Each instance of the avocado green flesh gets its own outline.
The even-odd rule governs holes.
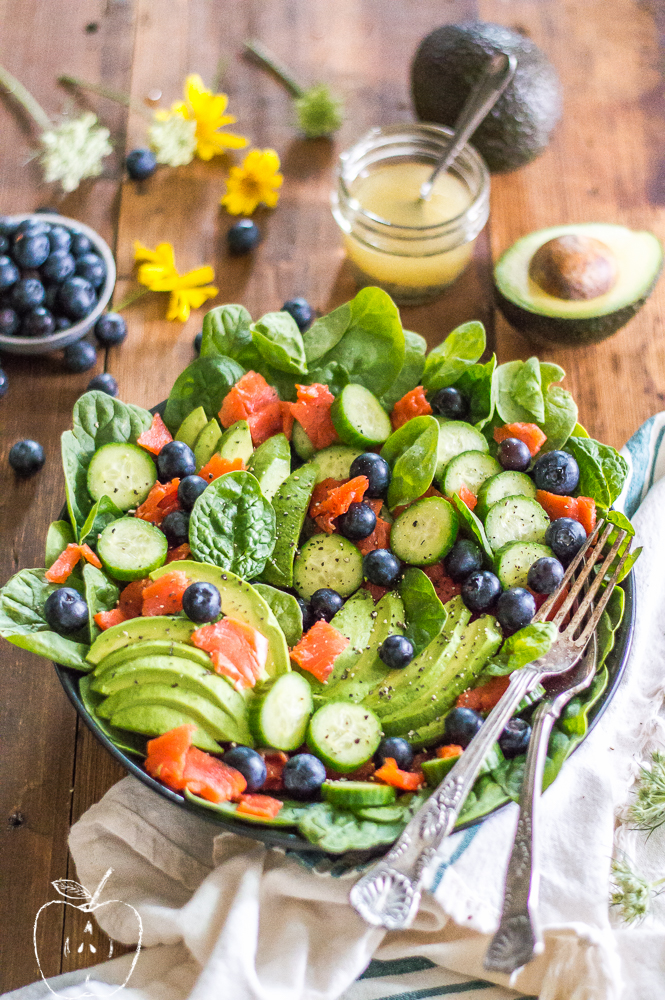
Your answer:
[[[186,444],[193,450],[196,442],[200,434],[208,423],[204,408],[200,406],[189,413],[182,422],[175,436],[175,440],[181,441]]]
[[[240,458],[246,466],[253,453],[253,446],[249,426],[246,420],[240,420],[228,428],[221,436],[216,449],[223,458],[231,460]]]
[[[271,437],[258,447],[250,459],[248,469],[257,479],[264,495],[267,499],[271,500],[290,473],[291,455],[289,443],[285,435],[280,433]]]
[[[307,671],[294,667],[306,677],[315,695],[320,695],[323,700],[327,698],[326,692],[341,679],[342,675],[353,667],[365,650],[376,617],[373,599],[368,591],[360,590],[347,600],[330,622],[349,642],[348,646],[334,659],[333,668],[325,683],[320,681]]]
[[[199,434],[197,438],[193,449],[194,453],[197,473],[210,459],[215,452],[222,437],[222,432],[219,424],[216,418],[212,418]]]
[[[274,549],[265,566],[260,578],[261,582],[280,587],[291,587],[293,583],[293,569],[298,543],[318,472],[318,467],[314,465],[302,467],[291,474],[279,487],[272,501],[276,516],[277,534]]]
[[[215,738],[205,727],[199,718],[192,715],[184,709],[151,704],[135,704],[115,711],[110,721],[113,727],[153,737],[158,736],[186,724],[193,724],[196,728],[192,737],[192,743],[200,749],[213,753],[219,753],[221,749]]]
[[[166,656],[175,656],[188,659],[211,671],[213,664],[208,653],[188,643],[172,641],[165,639],[146,639],[118,649],[100,661],[95,668],[95,676],[99,676],[103,673],[120,665],[124,665],[131,660],[153,655]]]
[[[134,735],[130,732],[123,731],[110,724],[104,719],[98,716],[97,711],[98,706],[103,700],[103,696],[91,689],[92,675],[84,675],[79,680],[79,688],[81,700],[85,708],[92,717],[103,734],[119,749],[132,755],[145,756],[146,752],[146,741],[140,734]]]
[[[108,656],[121,648],[146,640],[160,640],[186,643],[197,626],[188,619],[168,616],[154,616],[150,617],[141,617],[113,626],[102,633],[91,646],[86,658],[90,663],[97,665]]]

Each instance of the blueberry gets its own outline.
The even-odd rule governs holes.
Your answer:
[[[536,460],[531,473],[537,488],[558,495],[570,496],[577,486],[579,481],[579,467],[574,457],[565,451],[555,450],[541,456]]]
[[[443,737],[443,745],[456,745],[466,748],[483,725],[484,719],[479,713],[472,709],[461,707],[456,707],[449,712],[445,719],[445,727]]]
[[[71,235],[71,252],[76,258],[93,250],[93,245],[90,239],[82,233],[74,232]]]
[[[310,601],[311,610],[315,617],[315,620],[324,620],[329,622],[334,616],[344,606],[344,599],[334,590],[330,588],[320,588],[312,594]]]
[[[564,575],[564,569],[560,561],[553,557],[542,557],[534,562],[529,569],[527,582],[529,588],[539,594],[550,594],[557,590],[560,585]]]
[[[118,384],[114,377],[108,373],[100,373],[91,379],[86,388],[86,391],[98,390],[104,392],[113,397],[117,396],[118,392]]]
[[[5,255],[9,252],[10,243],[9,238],[1,234],[0,235],[0,255]]]
[[[0,292],[12,287],[20,280],[20,273],[14,262],[7,256],[0,256]]]
[[[303,623],[303,633],[307,632],[315,623],[318,620],[309,604],[307,604],[302,598],[298,597],[296,599],[301,611]]]
[[[552,550],[557,558],[565,565],[571,561],[580,549],[586,540],[587,536],[585,529],[579,522],[571,518],[563,517],[552,521],[548,527],[545,536],[545,542]]]
[[[282,311],[286,311],[292,316],[301,332],[305,331],[311,324],[314,318],[314,311],[307,301],[302,297],[296,297],[285,302],[282,307]]]
[[[26,312],[23,316],[21,326],[21,336],[36,338],[48,336],[55,331],[55,321],[53,316],[49,310],[40,306]]]
[[[523,472],[527,470],[531,461],[531,454],[527,445],[522,441],[516,438],[506,438],[498,445],[498,460],[504,470],[517,471]]]
[[[445,417],[452,420],[463,420],[468,416],[469,410],[468,402],[465,396],[457,389],[451,386],[439,390],[432,398],[430,404],[434,413]]]
[[[14,237],[12,251],[12,257],[19,266],[29,268],[38,268],[45,262],[51,251],[49,236],[45,233],[30,235],[21,233]]]
[[[208,484],[202,477],[192,474],[182,478],[178,487],[178,499],[182,507],[186,510],[191,511],[197,498],[207,489]]]
[[[188,586],[183,595],[182,602],[183,609],[188,618],[196,623],[203,623],[215,621],[221,613],[221,598],[219,590],[214,584],[207,582],[194,582]],[[181,512],[173,512],[167,516],[172,518]],[[162,530],[166,519],[166,517],[162,523]]]
[[[0,335],[11,336],[15,334],[19,327],[19,318],[15,310],[9,307],[0,308]]]
[[[7,216],[0,216],[0,234],[11,239],[17,227],[16,223],[11,221]]]
[[[37,441],[29,439],[24,439],[14,444],[10,450],[8,458],[10,466],[18,475],[25,476],[29,476],[40,470],[44,464],[45,460],[45,456],[43,448]]]
[[[193,340],[193,348],[196,354],[200,355],[201,348],[202,342],[202,337],[203,335],[201,330],[195,336]]]
[[[5,371],[0,367],[0,398],[7,394],[8,388],[8,379]]]
[[[366,452],[356,457],[351,465],[349,474],[351,478],[363,475],[368,479],[369,483],[365,496],[372,499],[384,498],[391,480],[391,471],[388,462],[379,455],[373,452]]]
[[[192,449],[182,441],[171,441],[162,448],[157,457],[157,465],[160,482],[169,482],[175,478],[182,479],[195,473],[196,469],[196,461]]]
[[[79,592],[72,587],[61,587],[50,594],[46,600],[43,611],[44,617],[51,628],[59,634],[66,635],[76,631],[88,624],[88,606]]]
[[[189,522],[190,516],[189,512],[181,511],[173,511],[164,517],[160,525],[161,529],[166,536],[169,547],[175,547],[189,541]]]
[[[76,262],[73,256],[65,249],[58,249],[51,252],[41,269],[41,273],[44,278],[50,282],[61,283],[74,274],[76,269]]]
[[[80,276],[76,275],[63,282],[59,289],[58,302],[65,314],[70,318],[76,320],[84,318],[92,311],[96,302],[96,295],[95,290],[91,283]]]
[[[130,178],[134,180],[145,180],[154,174],[157,166],[157,162],[155,154],[149,148],[137,148],[130,151],[125,158],[125,165]]]
[[[13,287],[11,293],[11,301],[13,306],[17,312],[24,312],[32,308],[42,305],[45,295],[44,285],[38,280],[31,278],[21,278]]]
[[[98,342],[104,346],[114,346],[121,343],[125,338],[127,334],[127,327],[124,319],[118,312],[109,312],[102,315],[95,325],[94,330],[95,336]]]
[[[395,760],[397,767],[403,770],[407,770],[411,767],[414,757],[414,750],[405,738],[397,737],[384,737],[381,741],[374,756],[373,761],[377,767],[381,767],[385,762],[386,758],[390,757]]]
[[[458,539],[444,560],[445,571],[456,582],[462,582],[472,573],[481,570],[483,565],[483,553],[479,546],[473,541],[466,539]]]
[[[59,286],[56,284],[48,284],[45,288],[45,293],[43,305],[52,312],[58,309],[58,298]]]
[[[296,755],[288,760],[284,767],[283,774],[283,780],[286,792],[291,796],[300,800],[309,800],[318,796],[321,786],[326,779],[326,772],[323,763],[316,757],[308,753],[302,753]]]
[[[518,587],[511,587],[504,591],[499,597],[496,604],[495,615],[504,630],[512,633],[524,627],[530,623],[536,612],[536,603],[532,594],[524,588]]]
[[[527,722],[520,718],[514,718],[509,721],[503,731],[498,740],[499,745],[504,757],[510,759],[526,752],[531,736],[531,727]]]
[[[227,232],[227,240],[228,248],[230,253],[236,255],[244,254],[253,250],[257,247],[261,239],[261,234],[257,225],[250,218],[243,218],[234,223]]]
[[[72,238],[70,231],[63,226],[59,225],[53,225],[49,233],[49,239],[51,252],[60,251],[64,251],[69,252]]]
[[[31,218],[27,218],[15,226],[12,236],[13,243],[25,237],[39,235],[49,235],[51,228],[50,224],[38,219]]]
[[[400,669],[408,665],[412,660],[414,656],[414,647],[412,642],[404,636],[398,635],[390,635],[385,640],[379,649],[379,656],[383,663],[391,669]]]
[[[97,353],[93,345],[83,340],[81,340],[65,346],[63,357],[65,366],[68,371],[78,373],[88,370],[94,366],[97,361]]]
[[[396,583],[401,571],[401,563],[390,550],[381,548],[368,553],[363,558],[363,572],[368,581],[376,585],[390,588]]]
[[[369,504],[362,502],[352,502],[349,506],[348,510],[337,519],[337,528],[343,536],[351,540],[360,540],[368,537],[375,530],[377,518]]]
[[[59,316],[55,318],[55,327],[56,331],[62,331],[71,328],[72,324],[70,320],[67,317]]]
[[[104,262],[101,257],[94,253],[86,253],[77,257],[75,262],[76,274],[85,279],[96,289],[102,286],[106,278],[106,267]]]
[[[479,570],[471,573],[463,582],[461,588],[461,596],[466,606],[473,612],[486,612],[494,605],[502,590],[501,584],[497,576],[489,570]]]
[[[256,751],[246,746],[237,746],[228,750],[224,755],[223,762],[239,771],[246,778],[247,786],[246,791],[249,793],[258,791],[265,783],[267,776],[267,769],[264,758]]]

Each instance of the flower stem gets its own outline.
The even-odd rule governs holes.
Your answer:
[[[129,293],[119,304],[113,306],[113,311],[119,312],[141,298],[148,293],[151,289],[143,288]]]
[[[250,40],[245,43],[245,52],[251,55],[254,59],[273,73],[294,97],[299,98],[304,95],[304,90],[295,80],[291,75],[290,71],[264,46],[258,40]]]
[[[90,91],[117,103],[121,104],[139,114],[152,120],[152,113],[145,108],[133,101],[127,94],[99,84],[90,83],[79,78],[65,74],[58,77],[58,82],[74,86],[81,89]]]
[[[52,122],[42,107],[29,91],[11,74],[4,67],[0,66],[0,82],[15,98],[41,129],[46,130],[52,128]]]

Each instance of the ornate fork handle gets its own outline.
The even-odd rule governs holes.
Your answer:
[[[421,896],[424,877],[443,839],[452,831],[463,804],[477,777],[482,763],[521,700],[538,682],[542,670],[538,668],[526,667],[511,674],[509,688],[487,718],[480,731],[438,788],[407,826],[389,853],[357,882],[350,894],[351,904],[368,923],[394,930],[408,927],[416,915]]]

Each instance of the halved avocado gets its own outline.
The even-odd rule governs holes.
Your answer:
[[[658,238],[648,231],[637,232],[620,225],[600,223],[587,223],[556,226],[530,233],[504,252],[494,268],[495,295],[498,307],[509,322],[531,339],[546,346],[555,343],[576,346],[602,341],[624,326],[639,310],[653,290],[663,265],[663,250]],[[598,281],[599,294],[593,295],[593,281]],[[609,268],[598,268],[604,255]],[[544,290],[543,284],[558,291],[556,295]]]

